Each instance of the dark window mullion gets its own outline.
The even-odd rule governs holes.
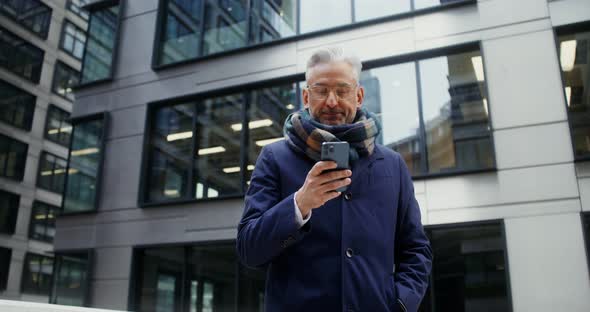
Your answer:
[[[350,0],[351,10],[351,23],[355,23],[356,21],[355,3],[355,0]]]
[[[242,117],[242,130],[240,137],[241,144],[240,153],[240,182],[241,188],[240,193],[244,194],[247,187],[247,183],[246,179],[248,162],[249,146],[249,133],[250,107],[251,99],[253,92],[248,91],[241,94],[243,98]]]
[[[190,199],[196,198],[196,181],[195,177],[198,176],[196,170],[197,170],[196,163],[196,159],[195,155],[196,155],[198,148],[197,133],[197,119],[198,107],[197,109],[198,102],[195,102],[192,106],[193,110],[193,114],[192,131],[191,153],[189,162],[191,167],[189,168],[187,186],[190,189],[182,196],[186,196]]]
[[[419,61],[415,61],[416,89],[417,89],[418,105],[419,122],[420,132],[420,142],[421,146],[422,156],[420,160],[421,164],[421,170],[424,174],[428,174],[428,155],[426,137],[426,133],[423,115],[423,106],[421,92],[422,94],[421,87],[421,79]]]

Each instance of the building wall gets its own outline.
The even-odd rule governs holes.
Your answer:
[[[90,215],[65,217],[58,220],[57,249],[95,248],[97,258],[92,289],[92,306],[117,309],[127,308],[132,248],[136,246],[235,239],[237,225],[243,209],[242,200],[221,200],[141,209],[137,207],[141,160],[147,103],[252,82],[301,73],[310,54],[318,47],[336,45],[355,52],[365,61],[401,55],[475,41],[481,42],[488,90],[497,168],[494,172],[437,178],[415,181],[416,196],[421,206],[423,223],[429,225],[495,219],[505,220],[513,311],[586,311],[590,306],[590,281],[579,212],[590,210],[590,164],[574,162],[553,27],[590,19],[590,3],[585,0],[565,0],[548,2],[544,0],[481,0],[477,4],[269,46],[156,71],[152,70],[151,63],[158,1],[126,1],[114,82],[79,90],[73,116],[81,116],[108,110],[111,118],[104,162],[102,190],[98,212]]]
[[[49,296],[34,296],[21,294],[21,282],[24,259],[27,252],[51,256],[53,251],[53,244],[29,239],[29,226],[33,201],[38,200],[59,207],[61,203],[61,195],[36,187],[39,161],[42,151],[46,151],[67,160],[68,149],[44,138],[47,110],[50,103],[70,113],[72,109],[72,103],[52,92],[53,75],[55,63],[59,60],[78,70],[81,66],[80,62],[59,48],[63,22],[65,18],[82,28],[86,28],[86,22],[74,13],[66,10],[66,0],[41,1],[52,8],[51,21],[47,40],[42,39],[34,35],[22,26],[0,14],[0,25],[43,50],[45,54],[39,84],[32,83],[0,67],[0,80],[8,82],[37,97],[31,131],[25,131],[7,124],[0,122],[0,133],[28,144],[28,150],[23,181],[15,181],[0,177],[0,189],[20,195],[20,201],[16,227],[14,235],[8,235],[0,234],[0,246],[12,248],[12,257],[7,287],[5,291],[0,292],[0,299],[8,299],[47,302]]]

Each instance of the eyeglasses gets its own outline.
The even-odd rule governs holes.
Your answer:
[[[327,99],[331,91],[336,95],[337,100],[342,101],[350,100],[354,96],[356,88],[356,85],[348,85],[344,86],[330,87],[319,85],[312,86],[307,87],[310,92],[310,96],[312,100],[319,101],[323,101]]]

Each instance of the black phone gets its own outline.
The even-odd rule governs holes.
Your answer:
[[[348,142],[323,142],[321,150],[321,161],[328,160],[337,162],[337,168],[329,170],[323,172],[329,172],[335,170],[341,170],[350,168],[349,163],[349,151],[350,147]],[[339,192],[343,192],[347,190],[347,185],[335,190]]]

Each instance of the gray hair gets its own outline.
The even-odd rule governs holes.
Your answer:
[[[318,50],[314,52],[308,60],[307,63],[305,75],[306,81],[308,81],[311,69],[316,66],[320,64],[324,64],[341,61],[348,63],[352,68],[357,84],[360,80],[360,73],[362,69],[362,64],[359,58],[355,55],[349,54],[345,54],[340,47],[326,47]]]

